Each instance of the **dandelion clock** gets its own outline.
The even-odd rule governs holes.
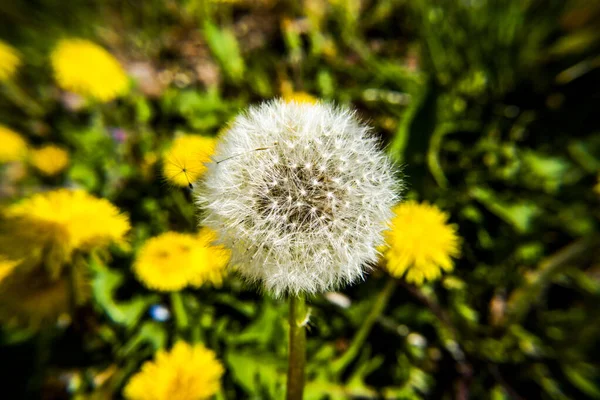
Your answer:
[[[360,122],[352,111],[325,103],[312,104],[274,100],[252,108],[236,118],[217,143],[212,162],[208,164],[203,181],[195,188],[197,203],[204,211],[203,224],[217,232],[219,243],[231,249],[231,263],[245,279],[278,297],[290,296],[290,368],[288,378],[288,398],[302,398],[305,333],[302,322],[306,320],[304,296],[335,289],[363,278],[366,268],[378,258],[377,246],[383,243],[383,233],[392,215],[392,207],[398,200],[398,183],[395,178],[395,169],[381,149],[378,140],[370,135],[370,128]]]

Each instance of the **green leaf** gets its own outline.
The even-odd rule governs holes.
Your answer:
[[[244,60],[241,56],[237,40],[231,30],[227,28],[220,28],[207,20],[204,25],[204,35],[210,49],[213,54],[222,67],[227,76],[237,83],[243,79],[245,70]]]
[[[244,344],[251,343],[266,348],[270,347],[275,343],[280,343],[282,337],[287,337],[284,328],[286,321],[284,317],[286,315],[284,311],[281,307],[275,307],[266,300],[263,305],[259,310],[260,316],[253,321],[244,331],[239,334],[229,338],[230,343],[235,344]]]
[[[533,151],[526,151],[522,153],[522,164],[521,169],[524,175],[525,181],[532,187],[541,187],[546,191],[551,193],[555,192],[563,185],[569,183],[578,177],[568,173],[571,168],[571,164],[564,158],[550,156]]]
[[[286,367],[279,360],[273,359],[270,355],[266,354],[254,353],[242,351],[229,351],[226,355],[225,359],[227,363],[235,381],[242,386],[247,393],[255,394],[264,393],[268,395],[270,399],[278,399],[283,398],[285,383],[285,373]]]
[[[97,303],[115,323],[131,328],[138,322],[149,305],[157,301],[159,296],[152,296],[146,297],[136,296],[129,301],[119,302],[115,301],[113,296],[116,290],[122,283],[124,278],[121,272],[110,269],[102,264],[96,259],[92,258],[90,262],[90,266],[94,274],[92,281],[92,290],[94,299]]]
[[[563,366],[563,371],[570,382],[581,391],[593,399],[600,399],[600,387],[594,382],[598,382],[598,375],[593,373],[595,372],[591,366],[581,364],[577,366]]]
[[[600,33],[595,29],[581,29],[583,30],[578,30],[568,35],[563,36],[549,49],[549,53],[555,56],[564,56],[583,52],[593,46],[600,38]]]
[[[438,93],[435,87],[426,87],[418,97],[413,96],[410,106],[404,113],[401,122],[389,148],[390,155],[399,163],[409,162],[414,163],[419,161],[415,157],[424,157],[429,143],[429,139],[435,129],[436,118],[435,120]]]
[[[500,200],[497,195],[490,190],[477,187],[471,190],[470,194],[487,208],[491,212],[511,225],[520,233],[526,233],[531,229],[534,218],[540,215],[541,211],[538,206],[531,202],[524,200],[517,203],[510,203]]]
[[[152,117],[152,110],[148,101],[144,97],[140,96],[135,98],[135,106],[136,116],[137,122],[142,123],[147,123]]]
[[[158,323],[154,321],[146,321],[119,351],[121,356],[124,357],[135,352],[144,344],[150,344],[154,351],[164,348],[167,341],[167,335],[164,329],[164,325]]]

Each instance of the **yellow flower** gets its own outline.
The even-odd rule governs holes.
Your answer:
[[[300,91],[298,92],[294,92],[288,93],[283,96],[284,100],[289,103],[291,102],[302,103],[306,103],[313,104],[317,103],[318,99],[315,97],[305,92]]]
[[[421,285],[425,281],[438,279],[441,275],[442,270],[449,272],[453,269],[453,262],[452,257],[458,257],[460,253],[459,240],[455,226],[447,223],[448,215],[435,206],[424,203],[420,205],[412,200],[399,205],[394,208],[395,215],[391,222],[391,230],[387,231],[385,235],[387,246],[382,251],[387,262],[387,270],[395,277],[400,277],[406,274],[405,278],[407,282]]]
[[[150,288],[162,291],[179,291],[188,285],[199,286],[206,282],[218,285],[222,282],[225,267],[229,259],[229,252],[221,247],[211,245],[215,234],[204,227],[197,236],[174,232],[167,232],[148,240],[139,251],[137,259],[134,265],[134,271],[140,281]]]
[[[125,397],[132,400],[201,400],[210,398],[219,390],[221,377],[225,370],[213,352],[200,344],[192,345],[180,341],[174,345],[170,352],[159,350],[155,356],[155,360],[144,363],[140,371],[131,378],[124,390]]]
[[[26,249],[29,257],[39,256],[47,263],[50,270],[56,274],[66,262],[70,261],[74,251],[88,251],[95,248],[102,247],[114,242],[123,243],[125,234],[130,230],[129,219],[107,200],[94,197],[81,190],[58,189],[50,192],[37,194],[28,199],[9,207],[5,213],[10,231],[8,237],[0,237],[1,252],[10,256],[10,249],[15,246]],[[24,256],[18,253],[13,259]]]
[[[0,81],[5,81],[11,79],[15,73],[17,68],[21,65],[21,60],[18,52],[12,47],[6,43],[0,40]]]
[[[47,145],[32,151],[31,150],[30,157],[31,164],[43,174],[47,176],[53,176],[63,171],[69,163],[69,153],[62,148],[54,145]]]
[[[205,163],[210,161],[210,158],[214,151],[216,142],[214,138],[197,135],[182,135],[175,139],[170,149],[166,154],[163,161],[163,174],[173,184],[184,187],[189,186],[194,182],[205,172],[206,168]]]
[[[0,163],[12,162],[22,160],[26,156],[27,150],[27,142],[16,132],[5,126],[0,125]]]
[[[56,80],[62,89],[73,92],[82,96],[94,98],[102,102],[107,102],[127,92],[128,86],[128,78],[117,60],[103,48],[89,41],[80,39],[66,39],[59,42],[51,55],[51,60]]]
[[[208,281],[217,287],[222,284],[225,269],[230,259],[230,251],[222,246],[214,244],[216,237],[216,233],[211,229],[203,227],[197,235],[197,239],[200,245],[200,250],[204,258],[202,264],[203,268],[197,268],[197,274],[190,279],[190,284],[195,287],[199,287]]]

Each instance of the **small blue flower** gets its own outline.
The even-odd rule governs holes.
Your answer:
[[[170,311],[163,305],[161,304],[156,304],[150,307],[149,314],[151,317],[153,319],[160,322],[164,322],[170,319],[171,315]]]

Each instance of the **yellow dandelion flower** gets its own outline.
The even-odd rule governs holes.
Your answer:
[[[190,284],[195,287],[201,286],[207,282],[211,283],[216,286],[220,286],[222,283],[226,267],[230,259],[230,251],[224,247],[214,243],[216,240],[216,233],[210,229],[205,227],[200,230],[197,237],[202,257],[202,264],[203,268],[198,268],[196,274],[190,278]]]
[[[12,162],[21,160],[26,156],[27,150],[27,143],[20,134],[5,126],[0,125],[0,163]]]
[[[174,345],[170,352],[159,350],[155,356],[154,361],[149,361],[143,364],[141,370],[132,377],[124,390],[125,397],[132,400],[201,400],[211,398],[220,388],[220,380],[224,372],[224,368],[217,358],[214,352],[199,344],[191,345],[180,341]]]
[[[0,40],[0,81],[5,81],[11,79],[15,73],[17,69],[21,64],[21,60],[18,51],[11,46],[4,42]]]
[[[128,78],[120,64],[111,54],[101,47],[89,41],[81,39],[66,39],[59,42],[51,55],[51,61],[56,80],[61,88],[75,93],[85,97],[90,97],[102,102],[108,102],[121,95],[125,94],[128,88]]]
[[[54,145],[47,145],[37,149],[30,151],[30,161],[32,165],[44,175],[49,176],[53,176],[63,171],[69,163],[69,153],[62,148]]]
[[[197,244],[196,238],[192,235],[174,232],[167,232],[156,237],[149,239],[142,247],[139,251],[138,256],[134,264],[134,271],[139,280],[150,288],[165,291],[174,291],[182,289],[189,283],[189,279],[197,266],[192,262]]]
[[[184,187],[189,186],[198,179],[205,172],[206,168],[205,163],[209,161],[214,151],[216,142],[214,138],[197,135],[183,135],[176,138],[173,142],[171,147],[165,155],[163,162],[163,174],[173,184]]]
[[[139,280],[152,289],[163,291],[175,291],[180,290],[189,285],[199,286],[205,282],[210,282],[217,285],[221,283],[225,267],[229,259],[229,255],[222,247],[212,246],[213,232],[203,229],[198,236],[174,232],[167,232],[156,237],[149,239],[142,247],[134,264],[134,271]]]
[[[382,251],[387,262],[387,270],[395,277],[400,277],[404,275],[407,282],[421,285],[425,281],[437,280],[441,275],[442,270],[447,272],[453,269],[453,257],[458,257],[460,253],[459,244],[460,240],[455,227],[447,223],[448,215],[435,206],[424,203],[420,204],[413,201],[407,201],[394,208],[394,216],[391,222],[391,230],[386,232],[385,237],[387,246]]]
[[[50,192],[37,194],[28,199],[9,207],[5,213],[13,234],[8,239],[2,238],[0,245],[12,242],[23,248],[23,244],[39,249],[51,270],[59,271],[63,264],[70,260],[74,251],[88,251],[94,248],[103,247],[111,243],[123,243],[125,234],[130,230],[130,224],[127,216],[123,214],[112,204],[108,200],[94,197],[81,190],[58,189]],[[35,251],[31,250],[32,256]]]
[[[318,100],[317,98],[305,92],[300,91],[298,92],[293,92],[285,94],[284,94],[283,98],[286,102],[291,103],[289,102],[304,103],[315,104]]]

